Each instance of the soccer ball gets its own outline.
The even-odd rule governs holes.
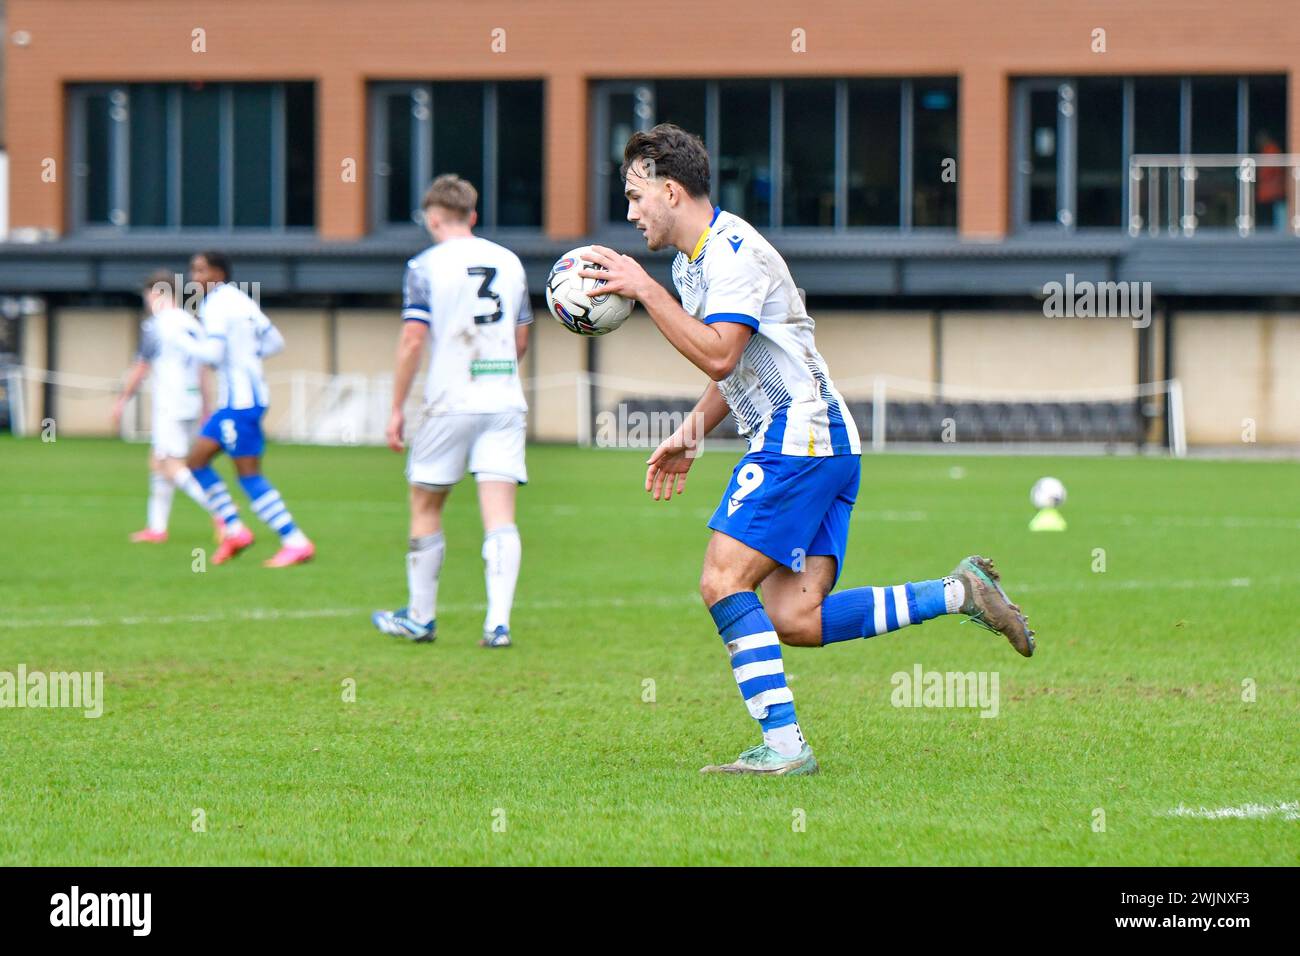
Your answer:
[[[1066,489],[1061,481],[1053,477],[1044,477],[1036,481],[1031,491],[1031,503],[1039,509],[1059,507],[1066,499]]]
[[[631,314],[633,302],[613,292],[588,298],[587,292],[604,284],[605,280],[580,277],[577,273],[583,269],[602,269],[589,258],[590,246],[583,246],[569,251],[555,263],[547,279],[545,291],[548,308],[553,316],[573,333],[586,336],[604,335],[619,328]]]

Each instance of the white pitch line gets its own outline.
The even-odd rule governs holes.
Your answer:
[[[1204,819],[1262,819],[1280,815],[1283,820],[1290,821],[1300,820],[1300,801],[1270,805],[1249,803],[1236,807],[1207,808],[1203,807],[1188,807],[1180,803],[1178,807],[1165,812],[1160,815],[1174,817],[1186,817]]]
[[[346,608],[290,609],[254,608],[228,613],[153,616],[141,615],[101,618],[59,618],[39,620],[0,621],[0,634],[9,629],[57,628],[216,623],[232,621],[265,621],[334,618],[368,615],[374,608],[350,607]],[[1105,575],[1096,575],[1102,579],[1061,583],[1028,583],[1011,585],[1011,590],[1019,594],[1044,594],[1123,590],[1163,591],[1225,588],[1244,589],[1266,586],[1272,587],[1300,583],[1300,574],[1262,578],[1151,580],[1105,580]],[[699,595],[692,592],[673,595],[556,599],[516,603],[520,611],[543,610],[661,607],[674,608],[700,603]],[[485,603],[443,604],[439,610],[456,613],[485,610]]]
[[[353,607],[288,610],[268,608],[254,608],[228,613],[150,616],[142,615],[102,618],[62,618],[43,620],[0,621],[0,633],[7,629],[57,628],[91,628],[95,627],[210,623],[360,617],[369,615],[374,608]],[[516,610],[596,609],[630,607],[675,607],[702,602],[697,594],[622,598],[577,599],[516,602]],[[485,610],[486,603],[440,604],[440,612],[460,613]]]

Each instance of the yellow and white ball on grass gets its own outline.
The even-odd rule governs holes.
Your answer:
[[[614,293],[587,295],[606,281],[578,275],[584,269],[604,269],[590,259],[590,246],[582,246],[569,251],[555,263],[547,279],[545,293],[548,308],[554,318],[572,332],[586,336],[604,335],[619,328],[631,314],[634,301]]]

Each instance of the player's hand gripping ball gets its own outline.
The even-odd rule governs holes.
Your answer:
[[[588,293],[604,284],[605,280],[580,277],[579,271],[585,269],[604,269],[589,258],[590,245],[570,250],[554,264],[546,282],[546,298],[548,309],[554,317],[573,333],[586,336],[604,335],[619,328],[631,314],[633,301],[613,292],[589,297]]]

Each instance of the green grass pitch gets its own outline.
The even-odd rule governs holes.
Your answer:
[[[1300,470],[1295,463],[902,455],[866,456],[842,587],[941,576],[968,552],[991,555],[1039,633],[1039,654],[1025,661],[1000,638],[949,617],[878,638],[784,653],[802,724],[823,765],[820,776],[792,779],[700,777],[699,765],[730,759],[757,740],[696,587],[711,512],[738,453],[712,449],[697,464],[684,498],[656,504],[642,492],[644,452],[532,447],[519,513],[525,552],[510,652],[478,649],[482,609],[481,533],[471,486],[451,496],[437,644],[420,647],[375,633],[368,612],[403,603],[406,520],[401,458],[381,449],[271,446],[266,471],[319,549],[314,564],[280,571],[262,569],[273,535],[252,521],[259,543],[236,563],[195,573],[191,549],[213,546],[205,515],[178,494],[168,545],[128,545],[126,535],[144,523],[146,447],[102,440],[0,441],[0,670],[103,671],[106,703],[99,720],[71,710],[0,709],[0,864],[1295,864],[1300,861],[1300,565]],[[892,674],[927,670],[999,673],[1000,711],[990,720],[973,709],[894,708]],[[1070,490],[1065,534],[1029,534],[1028,487],[1042,474],[1058,475]],[[1259,806],[1259,818],[1207,818],[1211,810]]]

